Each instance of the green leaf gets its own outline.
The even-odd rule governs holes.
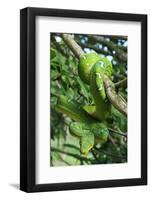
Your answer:
[[[76,77],[76,79],[80,87],[82,93],[88,100],[89,98],[89,92],[88,92],[86,87],[84,83],[83,83],[79,77]]]

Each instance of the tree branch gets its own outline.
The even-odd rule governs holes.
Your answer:
[[[87,48],[92,49],[98,53],[108,56],[108,55],[115,56],[113,54],[108,52],[108,51],[103,50],[93,45],[85,43],[83,44],[84,43],[80,43],[80,46],[83,48]]]
[[[71,50],[76,56],[77,58],[81,58],[79,57],[82,56],[84,53],[81,47],[76,43],[71,35],[67,34],[62,34],[63,38],[63,39],[68,46]]]
[[[109,36],[114,39],[127,40],[127,36]]]
[[[126,116],[127,116],[127,103],[124,101],[122,99],[116,92],[115,90],[115,86],[111,80],[105,75],[103,77],[104,84],[108,98],[114,107]]]
[[[111,103],[116,109],[122,113],[127,116],[127,103],[122,100],[120,96],[118,96],[117,92],[116,94],[114,83],[105,75],[104,74],[103,79],[104,83],[108,99],[109,99]],[[80,46],[76,43],[71,35],[66,34],[62,34],[63,38],[65,42],[71,50],[77,57],[78,58],[80,58],[84,53]]]
[[[118,58],[123,61],[126,62],[127,60],[127,53],[126,53],[115,44],[114,42],[106,40],[104,37],[100,36],[90,35],[89,38],[96,41],[101,44],[106,45],[109,49],[113,51],[113,49],[116,53]]]

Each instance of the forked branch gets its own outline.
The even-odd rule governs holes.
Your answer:
[[[108,98],[111,103],[115,108],[126,116],[127,116],[127,103],[117,94],[115,90],[115,86],[113,82],[105,75],[104,75],[103,79],[107,95]],[[75,41],[71,35],[67,34],[62,34],[62,36],[64,40],[64,41],[75,55],[78,58],[80,58],[84,53],[82,49]]]

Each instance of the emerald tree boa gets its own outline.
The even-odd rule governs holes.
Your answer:
[[[59,97],[56,107],[56,111],[63,113],[70,117],[74,121],[70,123],[69,129],[72,134],[80,139],[80,149],[81,153],[86,154],[92,149],[95,143],[99,143],[104,144],[108,139],[109,133],[106,120],[110,117],[111,105],[107,98],[103,82],[103,75],[111,76],[112,72],[112,64],[108,59],[104,57],[100,57],[97,53],[93,52],[94,53],[88,53],[81,56],[79,60],[78,73],[82,81],[90,86],[90,90],[94,100],[95,105],[86,105],[83,107],[76,102],[72,101],[72,102],[66,97],[62,95]]]

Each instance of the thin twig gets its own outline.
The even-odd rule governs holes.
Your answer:
[[[91,149],[92,154],[94,158],[98,161],[100,161],[97,157],[95,153],[94,149]]]
[[[87,158],[83,156],[78,155],[73,153],[71,153],[61,150],[57,148],[51,147],[51,151],[54,151],[55,153],[55,151],[60,153],[65,154],[69,156],[73,157],[79,160],[82,160],[87,162],[87,161],[91,162],[95,161],[93,159]]]
[[[124,137],[127,137],[126,133],[120,132],[111,128],[107,128],[112,132],[114,132],[114,133]]]
[[[116,149],[117,146],[116,143],[111,135],[108,136],[108,137],[110,141]]]
[[[114,84],[115,86],[115,88],[117,88],[121,87],[126,88],[127,86],[127,78],[124,78],[124,79]]]

